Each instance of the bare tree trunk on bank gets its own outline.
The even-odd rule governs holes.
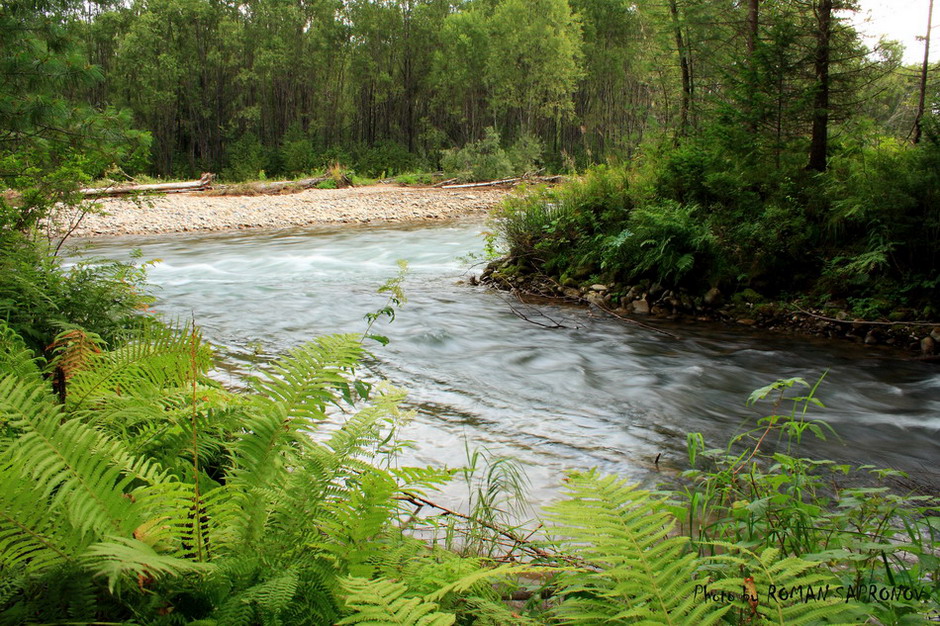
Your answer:
[[[814,97],[812,121],[812,134],[809,159],[807,169],[820,172],[826,171],[827,167],[828,145],[828,131],[830,84],[829,70],[830,60],[830,46],[832,19],[833,0],[820,0],[816,8],[817,26],[817,42],[815,56],[816,93]]]
[[[917,112],[915,118],[913,133],[913,143],[918,144],[921,138],[922,132],[922,119],[924,115],[927,85],[932,19],[934,4],[934,0],[930,0],[929,4],[924,56],[921,73],[919,98]]]

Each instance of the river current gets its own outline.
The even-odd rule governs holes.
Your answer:
[[[417,416],[402,435],[416,443],[402,461],[455,467],[463,463],[467,449],[485,447],[493,453],[513,456],[525,464],[535,501],[555,495],[566,468],[594,468],[647,482],[655,481],[654,460],[659,455],[662,468],[685,468],[686,432],[701,432],[710,446],[721,447],[772,409],[769,405],[745,406],[749,392],[778,379],[799,376],[812,382],[828,370],[817,396],[827,406],[809,415],[827,421],[839,436],[823,442],[809,441],[801,452],[821,458],[899,468],[937,485],[940,460],[940,368],[900,359],[897,352],[709,324],[674,324],[652,321],[679,335],[678,339],[626,324],[582,308],[553,305],[521,305],[506,295],[466,284],[470,273],[481,271],[464,257],[482,250],[481,223],[463,222],[430,226],[381,226],[149,237],[127,237],[91,241],[80,254],[126,260],[136,247],[146,259],[161,259],[148,273],[160,312],[171,319],[196,320],[208,340],[217,345],[224,364],[218,375],[229,382],[258,363],[258,354],[274,355],[323,333],[364,331],[364,315],[385,305],[385,297],[375,291],[396,273],[399,258],[410,262],[404,287],[408,300],[393,323],[375,329],[391,339],[388,347],[375,346],[370,372],[406,389]]]

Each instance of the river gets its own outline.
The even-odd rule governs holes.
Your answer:
[[[667,326],[679,339],[634,327],[580,308],[553,305],[510,307],[510,296],[465,284],[471,262],[459,257],[482,250],[481,223],[461,222],[434,226],[374,226],[91,240],[82,254],[127,260],[131,248],[141,249],[144,259],[161,259],[149,272],[159,311],[170,318],[195,319],[211,342],[218,346],[225,365],[220,374],[231,378],[257,365],[257,354],[272,355],[324,333],[364,331],[363,316],[386,303],[376,290],[396,273],[398,258],[410,262],[404,287],[408,299],[392,324],[376,329],[392,341],[386,348],[376,345],[370,370],[409,391],[409,403],[418,413],[402,435],[416,443],[403,460],[414,463],[456,466],[464,462],[466,449],[485,447],[493,453],[513,456],[525,464],[535,502],[554,497],[565,469],[594,467],[649,483],[655,480],[654,459],[665,469],[684,468],[686,432],[702,432],[710,446],[719,447],[771,409],[744,406],[750,392],[777,379],[800,376],[812,382],[829,370],[817,394],[826,406],[810,415],[827,420],[840,437],[807,444],[805,454],[846,462],[869,463],[906,470],[934,485],[940,480],[940,368],[900,359],[898,354],[879,349],[702,323]],[[513,308],[535,321],[559,321],[563,328],[548,329],[521,318]]]

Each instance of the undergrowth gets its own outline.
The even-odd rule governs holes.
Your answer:
[[[801,437],[827,435],[808,411],[819,406],[815,388],[798,379],[781,380],[753,394],[753,402],[772,399],[772,413],[724,449],[708,449],[701,435],[689,436],[690,467],[683,486],[651,492],[594,471],[568,473],[562,498],[544,510],[544,521],[524,522],[525,479],[513,461],[470,449],[464,469],[400,466],[398,432],[411,416],[400,408],[405,392],[358,376],[367,341],[388,342],[374,328],[406,301],[400,285],[405,268],[384,286],[389,303],[368,317],[365,333],[314,338],[248,379],[245,392],[228,391],[208,376],[214,356],[197,329],[143,323],[110,338],[74,326],[60,332],[42,358],[11,325],[0,321],[0,624],[45,623],[236,624],[585,624],[618,623],[786,624],[924,622],[940,605],[939,526],[935,499],[840,479],[861,472],[886,481],[893,473],[801,458],[797,453]],[[458,477],[468,489],[469,511],[455,511],[435,502],[435,491]]]

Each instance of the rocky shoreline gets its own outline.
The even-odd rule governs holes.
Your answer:
[[[51,230],[77,237],[94,237],[139,234],[158,234],[255,229],[270,229],[346,223],[361,224],[376,222],[415,222],[444,220],[476,215],[483,216],[509,192],[505,188],[449,189],[375,185],[340,189],[309,189],[287,195],[212,195],[205,193],[182,193],[124,199],[107,199],[96,201],[96,211],[60,215]]]
[[[673,290],[644,280],[634,285],[604,284],[581,285],[562,285],[547,276],[529,274],[516,267],[511,259],[500,259],[489,264],[479,279],[480,283],[498,289],[547,299],[597,307],[616,316],[636,321],[657,319],[716,322],[853,342],[873,347],[880,346],[897,354],[924,361],[940,362],[940,323],[853,319],[846,310],[820,310],[801,307],[797,304],[765,300],[749,290],[728,297],[715,288],[703,294],[693,294],[683,289]]]

